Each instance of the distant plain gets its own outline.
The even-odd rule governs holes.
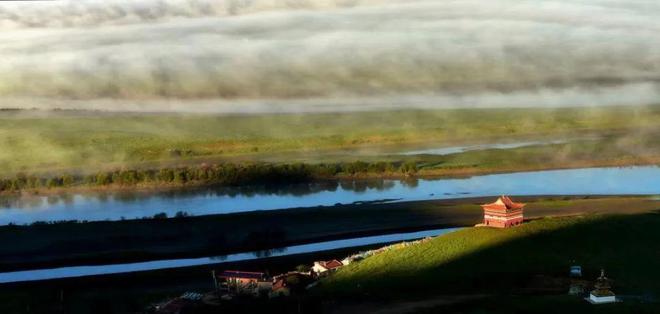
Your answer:
[[[149,113],[116,113],[89,111],[0,110],[0,176],[8,177],[20,173],[84,173],[107,169],[154,168],[224,162],[308,163],[354,161],[391,161],[412,160],[418,162],[427,174],[445,174],[447,169],[476,168],[464,172],[512,171],[542,166],[551,167],[574,167],[606,165],[657,164],[660,153],[660,106],[641,106],[637,107],[602,107],[568,108],[407,110],[347,113],[220,115]],[[468,151],[444,156],[399,154],[409,150],[490,143],[511,143],[531,140],[566,141],[562,143],[515,148]]]

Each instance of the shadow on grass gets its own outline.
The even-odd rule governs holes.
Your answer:
[[[343,269],[322,285],[317,293],[331,296],[335,299],[421,298],[434,295],[451,294],[527,295],[531,296],[554,295],[558,297],[568,291],[568,266],[575,264],[583,266],[586,280],[593,280],[601,268],[605,268],[608,274],[614,281],[614,291],[619,294],[634,295],[660,295],[660,214],[655,212],[635,215],[604,215],[538,219],[512,229],[470,228],[440,237],[426,243],[400,250],[389,251],[350,266]]]

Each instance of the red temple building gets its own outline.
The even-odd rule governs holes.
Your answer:
[[[481,205],[484,210],[484,225],[499,228],[506,228],[521,224],[523,221],[523,208],[526,204],[513,202],[508,196],[501,196],[495,202]]]

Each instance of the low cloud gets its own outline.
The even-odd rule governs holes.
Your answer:
[[[154,107],[166,110],[212,110],[234,106],[258,108],[295,106],[321,108],[336,105],[355,109],[361,106],[549,106],[651,103],[660,96],[660,10],[660,5],[652,1],[524,1],[514,0],[474,1],[338,1],[323,0],[181,1],[119,1],[114,0],[0,5],[0,96],[4,106],[100,106],[105,109]]]

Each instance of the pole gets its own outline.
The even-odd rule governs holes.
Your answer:
[[[217,284],[217,279],[216,275],[215,270],[212,270],[211,272],[214,284],[214,287],[216,291],[216,293],[219,292],[218,283]]]

